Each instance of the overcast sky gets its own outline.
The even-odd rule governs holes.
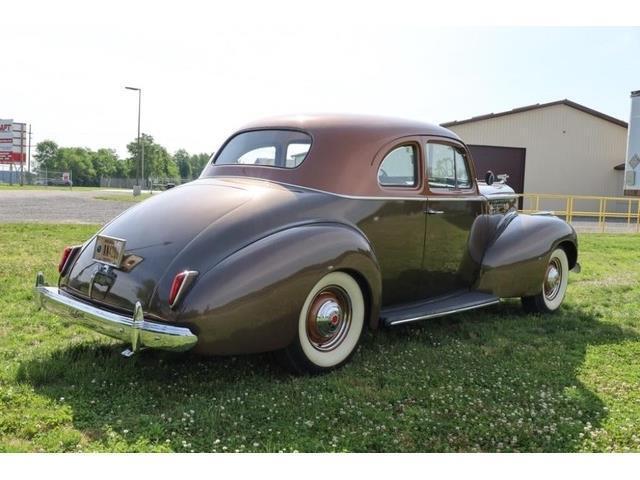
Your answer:
[[[172,152],[181,147],[191,152],[212,152],[239,125],[258,117],[284,113],[341,112],[376,114],[413,118],[437,123],[565,98],[628,121],[630,91],[640,89],[640,28],[440,28],[432,26],[425,15],[378,15],[373,20],[351,20],[331,11],[303,9],[296,2],[283,14],[264,7],[256,9],[236,1],[233,8],[201,7],[186,0],[167,4],[153,3],[111,2],[99,8],[83,1],[66,10],[59,2],[27,3],[13,8],[11,17],[0,16],[2,36],[12,44],[12,61],[8,61],[6,45],[0,80],[0,117],[33,124],[34,142],[49,138],[64,146],[108,147],[125,156],[125,145],[136,136],[137,96],[124,88],[125,84],[143,88],[142,128]]]

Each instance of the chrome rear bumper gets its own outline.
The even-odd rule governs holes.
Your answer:
[[[56,287],[49,286],[45,283],[43,273],[37,273],[35,288],[36,300],[39,306],[57,314],[63,319],[86,327],[108,336],[130,343],[131,348],[122,353],[128,356],[144,347],[175,351],[187,351],[197,343],[197,337],[188,328],[162,324],[145,320],[140,302],[136,302],[135,311],[131,317],[104,310],[75,298],[62,292]]]

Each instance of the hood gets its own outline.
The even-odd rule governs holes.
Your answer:
[[[490,200],[494,199],[498,199],[511,198],[515,199],[516,197],[515,191],[508,185],[504,183],[499,182],[495,182],[488,186],[485,182],[478,181],[478,185],[480,194]]]

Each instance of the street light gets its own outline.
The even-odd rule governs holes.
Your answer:
[[[141,140],[140,122],[141,114],[141,97],[142,89],[140,88],[125,86],[125,89],[139,92],[138,93],[139,100],[138,109],[138,149],[140,153],[140,159],[137,165],[136,170],[136,186],[140,186],[139,185],[140,172],[142,177],[143,185],[144,187],[144,146]],[[140,192],[140,190],[134,188],[134,195],[138,195]]]

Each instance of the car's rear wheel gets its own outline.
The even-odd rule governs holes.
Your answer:
[[[552,252],[546,269],[541,292],[537,296],[522,297],[522,303],[525,311],[532,313],[550,313],[555,311],[559,308],[563,301],[565,296],[568,282],[569,267],[568,260],[566,253],[562,248],[557,248]]]
[[[333,272],[324,276],[310,291],[300,312],[296,337],[292,343],[283,353],[283,357],[288,367],[299,373],[307,372],[318,373],[334,369],[346,363],[355,351],[363,330],[365,314],[364,296],[360,287],[353,277],[343,272]]]

